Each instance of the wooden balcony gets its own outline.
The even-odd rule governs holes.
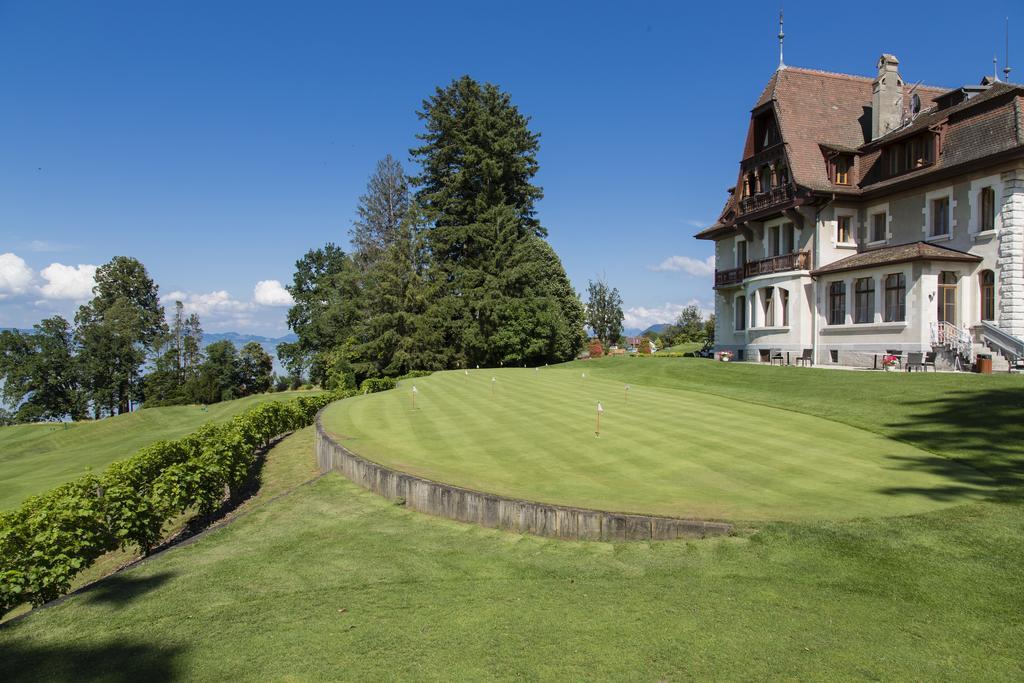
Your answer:
[[[795,195],[795,187],[793,183],[789,183],[772,188],[766,192],[759,193],[740,200],[739,209],[739,214],[744,215],[757,212],[771,208],[778,205],[782,205],[792,201]]]
[[[811,261],[809,251],[785,254],[755,261],[749,261],[741,268],[715,271],[715,288],[740,284],[746,278],[762,275],[795,270],[809,270]]]
[[[744,268],[736,268],[725,270],[715,270],[715,288],[739,284],[744,278]]]

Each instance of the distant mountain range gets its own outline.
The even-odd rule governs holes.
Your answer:
[[[650,334],[659,334],[663,332],[672,325],[670,323],[662,323],[652,325],[645,329],[637,328],[625,328],[622,333],[625,336],[630,337],[634,336],[641,337]]]

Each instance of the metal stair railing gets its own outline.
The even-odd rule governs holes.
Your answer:
[[[952,323],[945,321],[931,324],[932,344],[945,346],[965,359],[969,365],[974,362],[974,356],[973,339],[968,329],[959,327]]]
[[[1012,363],[1024,357],[1024,340],[1009,333],[988,321],[982,321],[977,328],[981,342],[991,349],[997,351]]]

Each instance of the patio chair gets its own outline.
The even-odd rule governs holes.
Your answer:
[[[773,366],[777,360],[781,366],[785,364],[785,358],[782,353],[781,349],[772,349],[770,352],[770,362]]]
[[[813,363],[813,348],[804,348],[801,355],[795,358],[795,365],[799,366],[810,367]]]
[[[925,371],[924,353],[918,352],[912,352],[908,354],[908,359],[906,364],[906,368],[908,372],[914,371],[916,369],[923,371]]]
[[[936,362],[937,352],[926,352],[924,358],[922,366],[922,370],[927,371],[928,366],[929,368],[930,366],[933,372],[937,371],[936,366]]]

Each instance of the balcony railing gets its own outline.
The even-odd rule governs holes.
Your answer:
[[[720,287],[738,284],[747,278],[761,275],[794,270],[808,270],[810,266],[810,252],[800,252],[785,254],[755,261],[749,261],[741,268],[728,269],[715,272],[715,286]]]
[[[770,189],[770,190],[747,197],[740,200],[739,213],[743,215],[759,211],[791,201],[794,198],[795,190],[793,183],[788,183]]]
[[[744,268],[735,268],[733,269],[715,271],[715,286],[718,287],[739,284],[744,278]]]

